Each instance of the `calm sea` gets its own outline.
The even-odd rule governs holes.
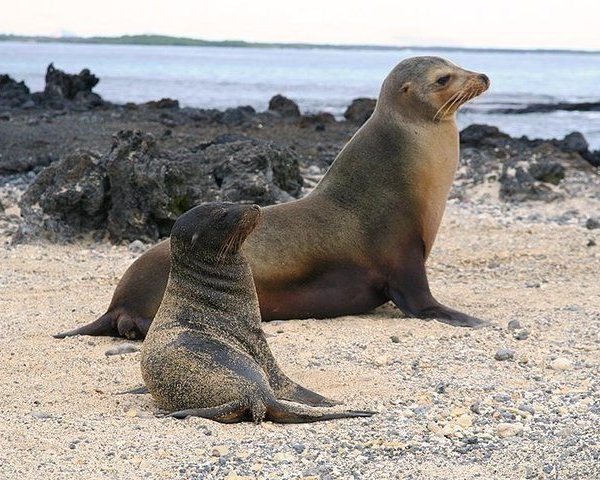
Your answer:
[[[493,82],[489,92],[472,104],[471,112],[459,115],[461,127],[477,122],[496,125],[509,134],[543,138],[561,137],[574,130],[582,131],[593,148],[600,149],[600,112],[559,112],[543,114],[511,115],[485,113],[493,107],[525,105],[529,103],[566,101],[571,102],[600,101],[600,54],[463,51],[364,50],[197,47],[129,46],[0,42],[0,73],[7,73],[17,80],[23,80],[34,92],[43,89],[45,68],[51,62],[67,72],[77,72],[86,67],[102,79],[95,90],[107,100],[119,103],[147,101],[167,97],[179,99],[183,106],[221,109],[232,106],[251,105],[263,111],[272,95],[281,93],[295,100],[304,112],[328,111],[340,116],[352,99],[361,96],[376,97],[382,80],[393,66],[402,59],[414,55],[437,55],[445,57],[466,68],[488,74]]]

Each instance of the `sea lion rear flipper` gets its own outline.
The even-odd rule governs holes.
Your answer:
[[[277,363],[270,350],[265,338],[264,332],[261,330],[259,334],[255,335],[251,340],[251,344],[254,349],[254,355],[268,377],[269,384],[273,391],[276,398],[311,406],[320,407],[328,407],[341,404],[341,402],[327,398],[295,382],[286,375]]]
[[[371,411],[358,411],[354,410],[338,411],[329,411],[326,409],[315,407],[311,407],[281,400],[276,400],[268,403],[267,408],[267,414],[266,418],[274,422],[281,423],[307,423],[344,418],[363,417],[369,417],[378,412]]]
[[[69,331],[53,335],[56,338],[63,338],[78,335],[103,336],[120,336],[130,339],[143,339],[146,335],[152,321],[139,317],[135,317],[120,310],[113,310],[107,312],[96,320],[79,328]]]
[[[235,400],[235,401],[215,407],[191,409],[186,409],[169,413],[165,416],[180,419],[184,419],[188,417],[193,416],[214,420],[223,423],[234,423],[242,421],[247,415],[249,411],[245,403],[241,400]]]
[[[78,335],[87,335],[98,336],[107,335],[111,336],[118,335],[116,321],[119,313],[109,311],[94,321],[81,327],[65,332],[59,333],[52,336],[55,338],[63,338]]]

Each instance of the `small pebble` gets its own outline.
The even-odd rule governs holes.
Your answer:
[[[46,412],[34,411],[35,412],[31,412],[31,416],[35,417],[33,418],[43,419],[47,419],[52,418],[52,415]]]
[[[514,333],[513,338],[515,338],[517,340],[524,340],[528,338],[529,336],[529,331],[524,329],[523,329]]]
[[[600,219],[594,218],[588,218],[585,225],[587,229],[591,230],[600,228]]]
[[[139,346],[135,344],[131,343],[125,343],[118,345],[109,349],[105,353],[105,355],[108,356],[124,354],[133,353],[139,351]]]
[[[456,424],[463,428],[468,428],[472,426],[473,422],[471,416],[467,414],[463,414],[456,419]]]
[[[446,391],[447,386],[446,383],[442,382],[441,382],[437,384],[435,388],[435,392],[439,394],[444,394]]]
[[[140,240],[135,240],[128,245],[128,250],[134,253],[141,253],[145,251],[146,249],[146,245]]]
[[[293,462],[295,459],[294,455],[288,452],[278,452],[273,456],[273,460],[276,462]]]
[[[589,239],[587,243],[587,247],[592,247],[597,245],[597,244],[594,239]]]
[[[511,330],[516,330],[522,328],[520,322],[517,320],[511,320],[508,324],[508,329]]]
[[[572,365],[571,361],[563,357],[559,357],[552,361],[550,365],[553,370],[562,371],[569,370],[572,366]]]
[[[301,443],[295,443],[291,445],[293,450],[297,453],[300,454],[302,454],[303,453],[305,449],[305,445]]]
[[[221,445],[223,446],[216,446],[212,449],[211,454],[211,456],[218,457],[224,456],[228,454],[229,452],[229,447],[225,445]]]
[[[400,340],[398,336],[394,335],[393,334],[390,338],[393,344],[394,343],[400,343]]]
[[[532,405],[526,404],[521,404],[518,406],[518,410],[525,412],[527,412],[534,416],[535,413],[535,409]]]
[[[515,436],[521,433],[524,428],[523,424],[519,422],[513,423],[502,423],[498,424],[496,428],[496,432],[497,436],[501,438],[505,438]]]
[[[512,399],[510,395],[505,393],[499,393],[495,395],[494,394],[493,398],[495,401],[503,403],[511,401]]]
[[[494,358],[499,361],[503,361],[510,360],[514,358],[514,351],[509,349],[503,348],[498,350],[497,351]]]

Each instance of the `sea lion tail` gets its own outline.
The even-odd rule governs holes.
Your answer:
[[[117,318],[119,317],[119,313],[115,311],[109,311],[94,321],[90,323],[75,329],[53,335],[54,338],[63,338],[71,336],[80,335],[105,336],[111,336],[118,335],[117,322]]]
[[[372,411],[348,410],[342,411],[332,411],[328,408],[314,407],[299,404],[282,400],[270,401],[267,407],[267,419],[279,423],[306,423],[344,418],[363,417],[369,417],[378,412]]]

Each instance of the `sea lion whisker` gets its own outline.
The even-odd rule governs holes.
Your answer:
[[[463,94],[459,97],[448,107],[447,106],[447,111],[444,113],[447,114],[449,113],[454,109],[455,112],[464,102],[467,96],[467,92],[463,92]]]
[[[451,97],[453,99],[451,103],[446,102],[444,105],[443,110],[441,108],[441,114],[439,118],[445,117],[451,110],[454,105],[459,102],[462,97],[464,93],[465,92],[461,90]]]
[[[436,112],[433,118],[433,121],[437,121],[442,116],[438,117],[438,116],[442,110],[446,107],[447,104],[454,100],[457,95],[460,94],[460,91],[452,95]]]

